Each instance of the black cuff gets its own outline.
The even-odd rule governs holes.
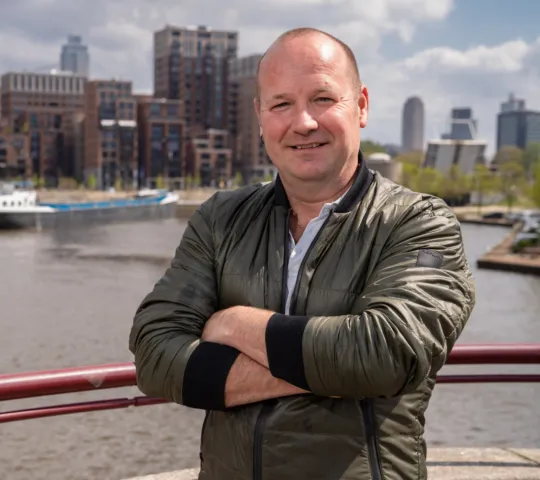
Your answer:
[[[230,370],[240,352],[232,347],[220,344],[202,341],[192,353],[187,363],[183,380],[183,387],[182,404],[189,407],[210,410],[225,410],[225,384]]]
[[[306,379],[303,359],[302,346],[303,334],[307,324],[309,321],[309,317],[303,316],[294,316],[279,314],[274,314],[270,319],[267,326],[265,339],[270,372],[274,377],[282,379],[302,389],[310,390]]]

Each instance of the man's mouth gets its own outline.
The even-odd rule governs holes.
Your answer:
[[[326,143],[310,143],[312,144],[301,145],[297,145],[292,147],[292,148],[300,150],[307,149],[311,149],[320,147],[326,145]]]

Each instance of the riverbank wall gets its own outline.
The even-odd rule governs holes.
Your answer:
[[[523,252],[518,254],[512,252],[512,245],[516,235],[520,232],[521,224],[516,224],[512,230],[500,243],[496,245],[477,260],[477,267],[483,269],[507,271],[518,273],[536,275],[540,275],[540,250],[538,247],[530,248],[525,248]]]

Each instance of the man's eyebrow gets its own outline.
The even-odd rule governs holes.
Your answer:
[[[280,94],[276,94],[271,97],[271,100],[282,100],[287,98],[287,94],[281,93]]]
[[[322,93],[328,93],[332,91],[332,87],[322,87],[317,89],[312,93],[315,95]],[[270,99],[273,100],[280,100],[287,99],[289,95],[284,93],[274,94]]]

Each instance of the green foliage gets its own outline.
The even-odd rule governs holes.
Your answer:
[[[163,189],[164,187],[164,180],[162,176],[161,175],[157,177],[156,178],[156,189]]]
[[[244,184],[244,180],[242,174],[239,172],[238,171],[235,175],[233,182],[233,183],[235,187],[239,187],[243,185]]]
[[[362,140],[361,145],[361,149],[364,155],[367,156],[373,153],[386,153],[386,148],[380,144],[371,140]]]
[[[498,183],[498,191],[503,194],[509,212],[518,198],[521,191],[525,186],[525,172],[523,166],[516,161],[508,161],[500,165],[498,175],[499,180]]]
[[[531,189],[531,198],[534,203],[535,206],[540,208],[540,162],[536,165],[535,174],[535,179]]]
[[[87,185],[89,189],[93,190],[96,188],[97,182],[96,178],[94,174],[92,174],[88,177],[87,181]]]

